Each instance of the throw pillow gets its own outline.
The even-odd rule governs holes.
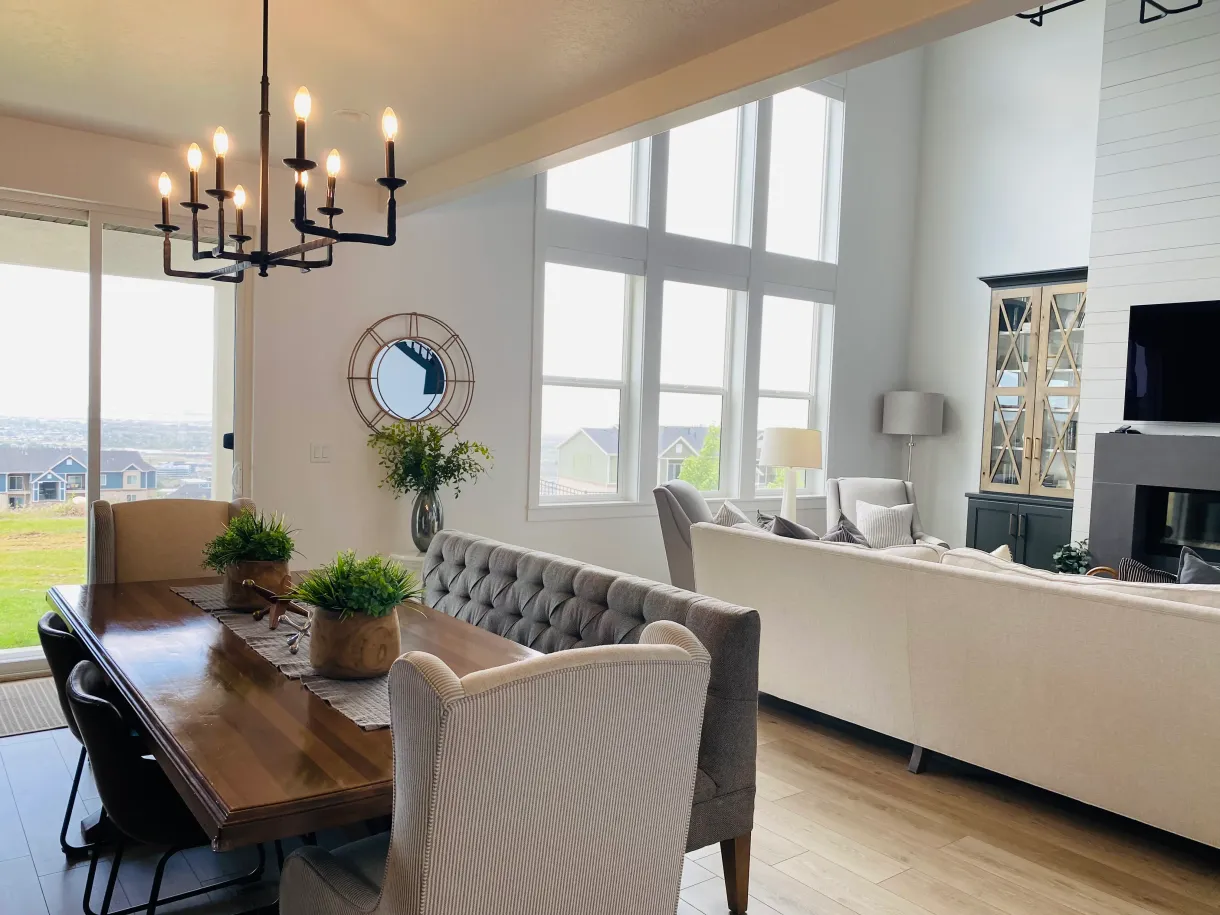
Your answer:
[[[856,504],[856,516],[859,528],[870,545],[876,549],[902,545],[909,545],[915,543],[912,533],[914,512],[914,504],[907,504],[891,507],[879,506],[859,500]]]
[[[1010,547],[1007,544],[1003,544],[991,552],[990,555],[1007,562],[1012,562],[1013,558]]]
[[[726,500],[712,519],[713,523],[721,526],[732,527],[737,524],[749,521],[748,517],[730,501]]]
[[[801,540],[819,540],[818,535],[811,529],[790,520],[777,515],[773,520],[768,531],[777,536]]]
[[[1209,564],[1197,553],[1188,547],[1183,547],[1180,556],[1178,579],[1179,584],[1220,584],[1220,567]]]
[[[1117,571],[1119,581],[1130,582],[1169,584],[1178,582],[1178,575],[1153,568],[1131,558],[1124,558],[1119,561]]]
[[[823,542],[856,544],[862,546],[869,547],[870,543],[861,531],[845,516],[841,516],[837,525],[821,538]]]

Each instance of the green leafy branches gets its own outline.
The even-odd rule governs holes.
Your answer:
[[[452,487],[454,498],[459,497],[461,484],[474,481],[489,468],[482,461],[490,464],[492,457],[490,450],[482,444],[457,440],[451,446],[446,443],[450,436],[457,437],[454,430],[431,424],[400,421],[373,432],[367,443],[378,452],[380,465],[387,471],[381,485],[393,489],[396,496],[411,492],[435,492],[443,487]]]
[[[231,520],[223,531],[205,545],[203,565],[221,574],[230,566],[243,561],[288,561],[296,550],[292,535],[295,531],[288,528],[284,518],[276,514],[267,515],[246,509]]]
[[[334,561],[308,574],[289,596],[293,599],[341,614],[341,619],[345,619],[358,612],[374,617],[385,617],[398,605],[408,600],[420,597],[423,592],[415,575],[393,561],[377,555],[359,561],[354,551],[339,552]]]

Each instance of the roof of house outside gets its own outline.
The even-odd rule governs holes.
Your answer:
[[[71,449],[60,447],[21,447],[0,445],[0,473],[37,474],[51,469],[68,457],[72,457],[83,466],[87,466],[87,456],[83,449]],[[108,449],[101,452],[102,461],[101,472],[121,472],[133,466],[143,472],[154,471],[153,467],[144,460],[138,451],[126,449]]]
[[[710,427],[704,426],[662,426],[659,433],[658,454],[664,454],[680,439],[685,440],[696,454],[701,451]],[[615,456],[618,452],[618,427],[582,427],[579,431],[584,433],[602,450],[608,455]]]

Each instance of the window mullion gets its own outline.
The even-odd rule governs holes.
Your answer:
[[[640,387],[639,410],[639,448],[637,458],[639,494],[641,498],[657,485],[659,445],[659,403],[664,271],[660,256],[663,245],[666,220],[669,135],[667,131],[652,138],[649,172],[647,261],[646,265],[639,382]]]
[[[754,158],[750,268],[744,318],[740,330],[738,388],[735,394],[740,401],[737,481],[740,494],[756,495],[759,378],[766,254],[766,233],[769,192],[771,130],[773,106],[771,98],[757,102],[754,135]]]

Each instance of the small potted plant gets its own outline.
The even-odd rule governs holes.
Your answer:
[[[491,462],[491,451],[482,444],[458,440],[454,429],[431,424],[410,422],[403,420],[375,431],[369,437],[368,444],[377,451],[386,474],[380,485],[394,490],[396,496],[412,492],[417,493],[411,515],[411,536],[417,550],[426,553],[435,534],[444,527],[443,512],[437,493],[443,487],[451,487],[456,500],[462,484],[473,481],[488,469],[482,461]],[[455,440],[452,445],[446,444],[451,435]]]
[[[292,600],[313,605],[310,633],[310,663],[319,675],[337,679],[364,679],[386,674],[401,651],[397,607],[407,601],[418,598],[422,593],[416,576],[397,563],[376,554],[360,561],[352,550],[338,553],[334,561],[308,574],[289,595]]]
[[[1071,543],[1062,546],[1052,554],[1052,562],[1056,572],[1063,574],[1070,574],[1083,575],[1088,571],[1091,560],[1091,555],[1088,549],[1088,539],[1079,542]]]
[[[224,598],[226,605],[233,609],[261,609],[267,602],[242,583],[247,580],[279,595],[292,587],[288,563],[296,548],[291,531],[282,516],[251,511],[247,509],[231,519],[225,529],[205,546],[203,565],[224,576]]]

